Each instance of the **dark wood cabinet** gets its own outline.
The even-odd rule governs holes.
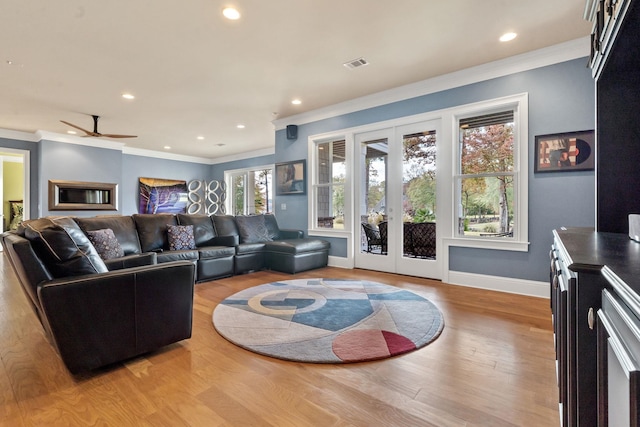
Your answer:
[[[598,314],[598,357],[599,402],[599,415],[598,426],[602,427],[631,426],[640,426],[640,320],[637,313],[629,307],[638,303],[619,293],[614,290],[610,291],[605,289],[602,296],[602,307]],[[613,279],[614,288],[620,290],[615,285],[616,279]]]
[[[593,321],[596,312],[600,307],[600,294],[606,281],[601,273],[601,265],[578,262],[574,261],[576,241],[582,241],[584,237],[594,234],[592,230],[581,229],[570,232],[554,231],[554,243],[552,249],[552,257],[556,259],[555,275],[553,266],[551,288],[556,292],[553,312],[561,418],[563,426],[595,426],[597,421],[597,337]]]
[[[596,98],[596,147],[597,153],[596,176],[597,197],[596,204],[596,230],[605,232],[628,233],[628,213],[640,213],[640,163],[640,119],[640,50],[640,0],[588,0],[586,9],[588,18],[593,22],[591,65],[595,80]]]
[[[640,370],[640,244],[622,233],[603,233],[583,228],[554,230],[550,269],[551,305],[555,337],[561,421],[563,426],[639,426],[640,402],[639,388]]]

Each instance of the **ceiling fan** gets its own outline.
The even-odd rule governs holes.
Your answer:
[[[59,120],[63,123],[67,125],[82,131],[86,133],[85,137],[96,137],[119,138],[134,138],[138,136],[134,135],[109,134],[98,133],[98,124],[99,116],[95,115],[92,115],[94,123],[94,130],[90,131],[78,126],[63,120]]]

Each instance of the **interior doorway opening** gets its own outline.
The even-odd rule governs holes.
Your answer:
[[[1,183],[0,188],[0,225],[3,231],[16,229],[21,221],[29,218],[30,193],[29,190],[29,151],[0,147],[0,179]]]

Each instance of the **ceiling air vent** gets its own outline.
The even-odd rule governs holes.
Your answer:
[[[363,58],[357,58],[359,59],[352,60],[347,62],[343,64],[346,68],[351,69],[353,69],[361,67],[370,64]]]

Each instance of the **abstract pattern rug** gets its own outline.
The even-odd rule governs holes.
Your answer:
[[[321,363],[335,363],[358,362],[385,358],[405,353],[427,345],[438,337],[444,326],[443,316],[436,306],[428,300],[412,292],[376,282],[359,280],[317,279],[298,279],[270,283],[243,290],[222,301],[213,311],[213,323],[219,334],[234,344],[257,353],[286,360]]]

